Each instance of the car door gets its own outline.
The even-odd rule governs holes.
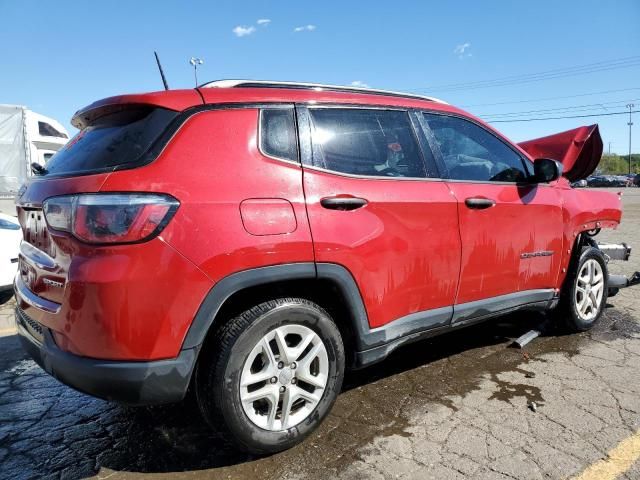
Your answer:
[[[523,158],[519,152],[490,131],[474,121],[460,116],[423,112],[421,118],[438,164],[448,185],[458,202],[462,250],[459,286],[455,302],[453,322],[461,321],[523,304],[538,302],[552,298],[561,259],[563,218],[560,197],[555,188],[546,184],[535,184],[530,181],[532,167],[529,160]]]
[[[380,327],[400,318],[408,319],[417,329],[446,325],[450,322],[457,285],[460,256],[460,246],[456,202],[445,183],[432,177],[437,176],[432,158],[424,158],[417,136],[417,122],[407,110],[319,106],[297,108],[306,201],[316,262],[338,264],[348,269],[359,287],[371,328]]]

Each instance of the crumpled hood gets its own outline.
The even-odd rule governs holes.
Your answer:
[[[519,143],[519,146],[534,158],[548,158],[560,161],[563,165],[563,176],[572,182],[586,178],[595,171],[601,159],[603,148],[603,143],[599,131],[598,124],[585,126],[548,136]]]

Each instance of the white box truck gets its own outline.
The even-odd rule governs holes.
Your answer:
[[[20,187],[28,177],[32,175],[31,164],[35,162],[44,166],[49,159],[69,141],[69,134],[61,124],[53,119],[34,112],[23,106],[0,104],[0,213],[16,216],[14,200]]]

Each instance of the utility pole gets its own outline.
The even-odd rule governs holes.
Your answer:
[[[632,145],[631,141],[632,125],[633,125],[632,118],[632,110],[635,106],[635,105],[631,103],[626,105],[626,106],[629,110],[629,123],[628,121],[629,129],[629,149],[628,151],[629,155],[628,159],[629,165],[629,174],[633,173],[632,172],[631,157],[631,145]]]
[[[611,146],[612,142],[608,142],[608,155],[611,155]]]
[[[189,62],[194,68],[195,87],[197,88],[198,84],[197,75],[197,69],[198,65],[202,65],[204,62],[204,60],[192,56]]]

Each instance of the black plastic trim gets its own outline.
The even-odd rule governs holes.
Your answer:
[[[200,307],[190,327],[183,344],[183,349],[193,348],[199,346],[203,343],[210,328],[214,322],[218,312],[227,299],[235,293],[247,288],[281,281],[299,279],[311,279],[316,278],[316,270],[313,262],[298,263],[269,266],[243,271],[227,276],[214,285]]]
[[[36,340],[20,322],[16,310],[18,332],[23,348],[46,372],[63,383],[79,391],[106,400],[135,405],[147,405],[179,402],[184,398],[198,354],[199,348],[183,349],[177,358],[143,362],[101,360],[77,356],[63,351],[57,347],[48,329],[43,328],[44,342]]]
[[[551,309],[555,304],[555,293],[553,289],[544,289],[519,292],[468,303],[418,312],[397,319],[381,327],[371,329],[360,291],[354,278],[346,268],[337,264],[305,262],[262,267],[235,273],[219,281],[210,291],[199,310],[189,330],[182,349],[198,347],[203,343],[223,304],[235,293],[250,287],[288,280],[307,279],[327,280],[338,288],[350,316],[349,321],[353,330],[356,352],[356,366],[361,367],[381,360],[389,353],[402,344],[482,321],[489,318],[520,309]]]

